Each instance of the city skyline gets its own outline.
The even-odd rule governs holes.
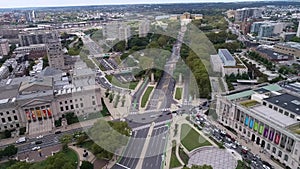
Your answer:
[[[48,1],[46,0],[39,0],[38,2],[35,0],[22,1],[16,0],[12,0],[10,1],[4,1],[0,2],[0,8],[17,8],[38,7],[52,7],[73,6],[78,6],[99,5],[104,5],[133,4],[157,4],[178,3],[195,3],[224,2],[249,2],[254,1],[252,2],[257,2],[257,0],[205,0],[189,0],[182,2],[184,1],[178,0],[148,0],[142,0],[138,2],[134,2],[127,0],[106,0],[102,1],[96,0],[84,0],[86,1],[80,0],[63,0],[65,1],[57,0]]]

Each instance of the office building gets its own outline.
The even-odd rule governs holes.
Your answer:
[[[284,54],[289,55],[294,57],[294,61],[295,60],[299,61],[300,59],[300,43],[294,42],[286,42],[282,43],[278,43],[274,45],[274,51],[277,52]]]
[[[259,38],[266,37],[271,37],[274,33],[273,34],[274,30],[274,25],[262,25],[260,28],[259,33],[258,31],[258,36]]]
[[[50,67],[56,68],[61,70],[65,69],[65,66],[63,52],[61,43],[59,39],[58,34],[53,34],[55,35],[50,37],[52,38],[47,39],[46,45],[47,47],[47,54]]]
[[[217,102],[216,111],[218,114],[218,121],[223,125],[233,129],[237,132],[237,137],[242,138],[250,142],[249,146],[253,146],[262,149],[269,155],[276,159],[281,163],[293,169],[298,169],[300,165],[300,137],[299,133],[300,129],[300,99],[298,95],[289,91],[284,91],[280,86],[276,85],[268,85],[260,87],[255,87],[227,95],[217,96]]]
[[[118,22],[110,22],[112,23],[108,23],[103,26],[103,36],[108,40],[126,40],[126,42],[131,35],[130,26],[126,25],[126,24]]]

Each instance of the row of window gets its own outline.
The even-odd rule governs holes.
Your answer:
[[[4,113],[5,112],[0,112],[0,116],[9,115],[11,113],[15,114],[17,112],[14,110],[10,111],[12,112],[7,111]]]
[[[268,105],[269,108],[274,110],[280,113],[285,115],[286,116],[291,117],[289,118],[295,119],[295,115],[286,111],[284,111],[284,110],[277,107],[278,106],[274,106],[271,104]],[[264,104],[262,105],[267,106],[267,103],[265,102],[262,103]]]
[[[1,118],[2,122],[3,123],[15,121],[18,121],[18,117],[16,115],[12,117],[10,116],[5,118]]]
[[[18,124],[13,125],[13,124],[6,126],[8,125],[6,125],[2,127],[4,128],[0,127],[0,131],[4,130],[17,128],[21,126],[17,123]]]

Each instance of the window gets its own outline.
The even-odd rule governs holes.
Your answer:
[[[7,118],[10,123],[12,120],[12,119],[13,118],[9,117]]]
[[[267,149],[270,150],[270,144],[267,144]]]
[[[82,98],[80,98],[80,101],[82,101]]]
[[[275,153],[276,153],[276,149],[277,148],[273,147],[272,152]]]
[[[266,102],[263,102],[263,105],[266,106]]]
[[[285,110],[284,115],[288,116],[290,114],[286,111]]]
[[[278,153],[279,158],[280,157],[282,157],[282,152],[280,150]]]
[[[70,100],[70,103],[72,103],[72,100]]]
[[[64,111],[64,108],[62,107],[60,107],[60,111]]]
[[[5,123],[6,122],[5,118],[2,118],[2,122]]]
[[[15,121],[18,120],[17,116],[14,116],[14,119]]]
[[[62,102],[60,102],[60,105],[62,105]]]
[[[69,107],[67,106],[65,106],[66,111],[70,110],[69,109]]]
[[[278,107],[274,106],[273,110],[274,109],[276,112],[278,109]]]
[[[288,155],[285,155],[284,157],[284,161],[288,161]]]
[[[294,119],[295,117],[295,115],[294,114],[290,114],[290,117]]]
[[[295,149],[295,153],[293,154],[297,155],[298,151],[298,149]]]
[[[278,112],[283,113],[283,110],[281,109],[278,110],[280,111]]]
[[[15,115],[15,110],[13,110],[12,111]]]
[[[75,107],[78,108],[79,108],[78,104],[76,104]]]
[[[92,100],[93,99],[96,97],[92,96]]]
[[[20,127],[19,124],[16,124],[16,127]]]
[[[77,99],[75,99],[75,102],[77,102]]]
[[[9,111],[7,111],[6,114],[9,115]]]
[[[83,107],[83,103],[80,103],[80,106]]]
[[[0,116],[3,116],[3,114],[4,113],[0,112]]]
[[[10,125],[10,128],[13,128],[13,125]]]
[[[269,107],[270,108],[272,109],[273,106],[270,104]]]
[[[96,105],[95,101],[92,101],[92,105]]]
[[[65,104],[67,104],[67,101],[65,101]]]

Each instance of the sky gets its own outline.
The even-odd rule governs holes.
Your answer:
[[[203,2],[229,2],[238,1],[236,0],[140,0],[136,1],[132,0],[0,0],[0,8],[9,8],[30,7],[34,7],[65,6],[72,6],[93,5],[99,5],[120,4],[140,4],[159,3],[187,3],[192,2],[196,3]],[[256,1],[254,0],[237,0],[240,1]]]

